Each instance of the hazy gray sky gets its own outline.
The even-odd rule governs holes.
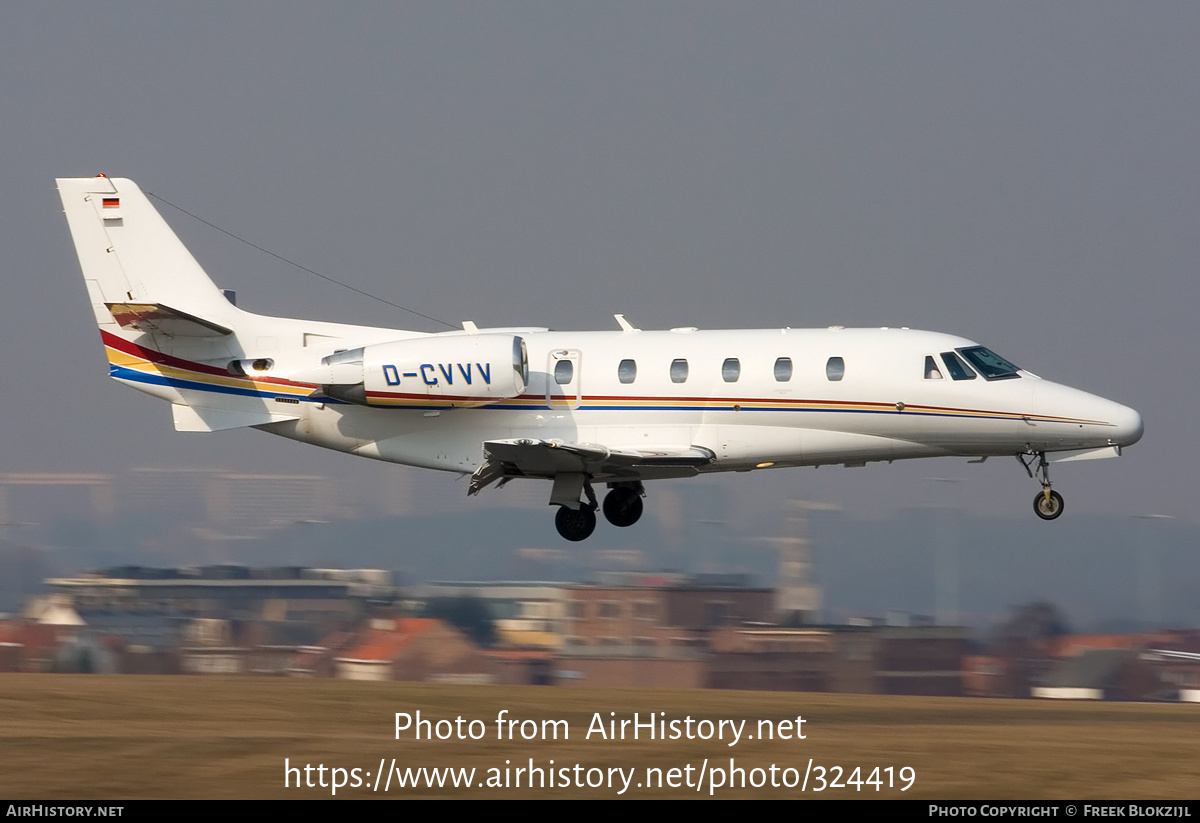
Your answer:
[[[1072,515],[1166,513],[1194,521],[1200,441],[1190,417],[1200,398],[1186,359],[1197,347],[1200,243],[1200,5],[1193,3],[394,3],[239,3],[9,3],[0,40],[0,136],[9,188],[3,224],[4,471],[61,471],[189,464],[360,477],[379,468],[253,432],[175,434],[167,406],[110,382],[52,178],[101,172],[135,178],[144,188],[284,256],[436,317],[495,325],[610,328],[618,311],[642,327],[906,326],[962,333],[1038,374],[1135,406],[1146,419],[1146,437],[1120,460],[1067,465],[1053,475]],[[1013,461],[928,462],[706,480],[738,497],[799,495],[869,512],[953,497],[974,511],[1028,518],[1036,486]],[[163,211],[213,277],[253,311],[434,330],[429,324],[313,279],[164,207]],[[423,474],[457,497],[463,487]],[[548,510],[537,530],[553,542]],[[963,484],[934,484],[929,477],[964,477]]]

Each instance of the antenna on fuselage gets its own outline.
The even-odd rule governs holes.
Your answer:
[[[621,328],[625,332],[637,332],[641,330],[635,327],[625,318],[624,314],[614,314],[613,316]]]

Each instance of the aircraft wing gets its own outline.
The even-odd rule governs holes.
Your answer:
[[[639,448],[610,447],[588,443],[568,443],[557,440],[511,439],[484,442],[485,460],[472,476],[468,494],[474,495],[496,480],[513,477],[531,477],[552,478],[559,474],[578,473],[592,475],[637,475],[636,467],[699,467],[709,463],[716,457],[712,451],[699,446]]]

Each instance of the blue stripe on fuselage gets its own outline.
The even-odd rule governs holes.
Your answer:
[[[168,386],[174,388],[196,390],[229,395],[270,399],[277,397],[286,397],[300,401],[333,404],[342,404],[342,401],[320,395],[310,397],[229,386],[224,386],[198,381],[175,378],[169,378],[157,373],[150,373],[110,363],[110,377],[121,380],[154,385]]]

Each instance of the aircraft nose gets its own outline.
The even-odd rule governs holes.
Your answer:
[[[1140,440],[1144,432],[1144,425],[1141,415],[1134,409],[1114,403],[1115,408],[1111,419],[1117,430],[1115,441],[1122,447],[1132,445]]]

